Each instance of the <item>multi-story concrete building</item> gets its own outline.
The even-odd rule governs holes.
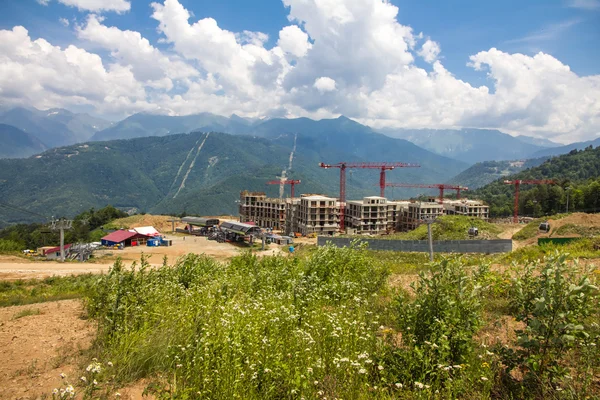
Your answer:
[[[265,192],[256,192],[242,191],[240,194],[240,202],[239,206],[240,222],[246,223],[253,222],[258,226],[264,228],[283,229],[286,218],[286,202],[290,199],[267,198]]]
[[[410,202],[401,214],[399,224],[399,230],[404,231],[410,231],[422,224],[425,219],[434,218],[444,214],[444,209],[443,205],[434,201],[429,201],[425,202],[421,201],[416,201],[414,202]]]
[[[482,201],[465,199],[459,199],[457,200],[450,200],[444,202],[444,206],[446,214],[451,215],[462,215],[471,217],[480,218],[485,220],[489,220],[489,206],[483,203]]]
[[[399,202],[388,201],[385,197],[373,196],[363,198],[363,200],[347,201],[345,209],[345,225],[350,230],[360,234],[362,233],[379,234],[396,229],[397,216],[403,205]]]
[[[339,228],[339,202],[334,198],[318,195],[307,195],[300,198],[299,206],[297,208],[297,231],[304,235],[315,233],[320,234],[334,234]]]

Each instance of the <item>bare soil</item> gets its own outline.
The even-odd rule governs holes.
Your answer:
[[[76,374],[80,363],[83,362],[83,352],[91,346],[95,333],[94,323],[83,318],[83,310],[80,300],[65,300],[61,301],[30,305],[0,308],[0,381],[0,399],[28,399],[51,398],[52,389],[61,387],[63,380],[59,375],[65,373],[69,382],[77,382]],[[39,315],[25,316],[15,319],[23,310],[39,310]]]
[[[122,250],[102,250],[95,253],[96,259],[92,262],[81,263],[73,261],[63,263],[52,261],[37,261],[22,257],[0,255],[0,280],[8,280],[40,278],[56,275],[64,276],[74,274],[97,273],[106,273],[116,260],[120,257],[128,267],[135,261],[139,262],[142,253],[150,257],[148,261],[152,266],[161,266],[165,255],[170,266],[180,257],[190,253],[205,254],[221,261],[225,261],[249,249],[246,244],[219,243],[215,241],[210,241],[205,237],[198,237],[185,235],[168,235],[164,236],[172,240],[173,246],[167,247],[150,247],[146,246],[128,247]],[[286,246],[278,246],[271,243],[267,250],[255,252],[259,256],[283,254],[286,252]]]

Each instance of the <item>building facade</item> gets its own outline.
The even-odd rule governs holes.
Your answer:
[[[489,220],[489,206],[478,200],[458,199],[460,200],[453,200],[444,202],[444,206],[446,214],[451,215],[460,215],[478,218],[485,220]]]
[[[241,191],[240,196],[239,210],[240,218],[240,222],[245,223],[252,222],[262,228],[269,228],[279,230],[284,228],[286,217],[286,203],[289,199],[268,198],[264,192],[257,192]]]
[[[324,235],[332,235],[339,230],[339,202],[334,198],[317,195],[311,195],[307,196],[302,196],[297,210],[297,224],[298,232],[305,236],[313,233]]]

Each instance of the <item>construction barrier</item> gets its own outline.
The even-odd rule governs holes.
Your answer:
[[[582,238],[576,238],[570,237],[572,238],[538,238],[538,246],[541,245],[549,244],[563,245],[580,239]]]
[[[366,242],[369,249],[374,250],[394,251],[403,252],[429,252],[429,245],[427,240],[390,240],[380,239],[319,236],[317,242],[317,246],[323,246],[329,242],[338,247],[349,247],[353,241]],[[433,241],[433,248],[434,252],[445,253],[482,253],[486,254],[495,253],[503,253],[512,251],[512,240],[508,239],[497,239],[495,240],[455,240]]]

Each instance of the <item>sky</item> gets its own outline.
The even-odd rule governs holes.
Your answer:
[[[185,115],[203,112],[259,118],[288,117],[333,118],[344,115],[375,128],[493,128],[509,133],[545,138],[564,143],[599,138],[600,134],[600,0],[508,0],[497,2],[474,0],[437,1],[429,0],[157,0],[0,0],[0,107],[27,106],[43,109],[59,107],[86,112],[109,119],[119,119],[138,112]]]

